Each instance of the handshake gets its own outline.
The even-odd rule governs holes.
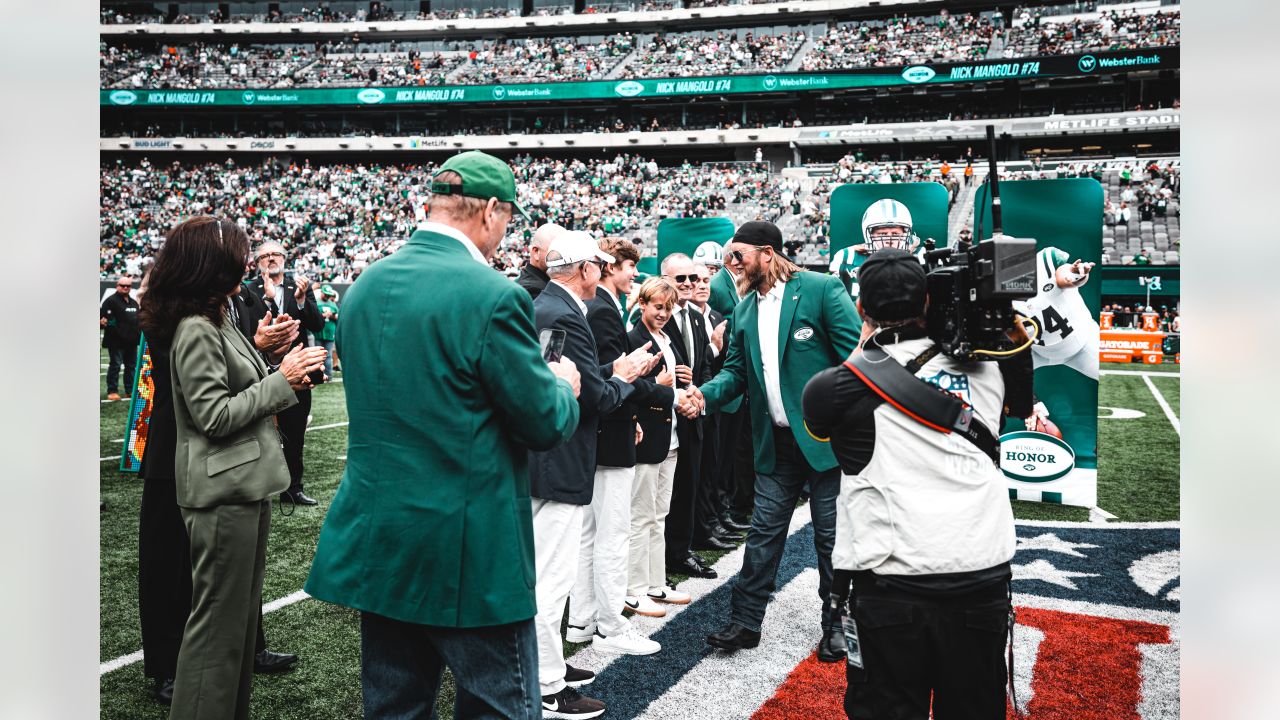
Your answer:
[[[705,398],[696,386],[691,385],[681,390],[676,390],[676,409],[678,413],[689,419],[695,419],[702,414],[706,406]]]

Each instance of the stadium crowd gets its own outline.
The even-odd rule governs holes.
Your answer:
[[[1025,9],[1022,14],[1023,22],[1014,25],[1006,42],[1004,56],[1009,58],[1036,55],[1074,54],[1092,51],[1123,50],[1147,47],[1178,45],[1180,41],[1180,10],[1145,13],[1134,10],[1122,11],[1103,11],[1097,19],[1078,19],[1050,22],[1039,22],[1038,18],[1031,18]]]
[[[255,241],[276,240],[291,251],[291,269],[324,281],[350,282],[378,258],[390,253],[424,217],[426,188],[433,165],[373,163],[339,164],[284,163],[270,158],[248,165],[225,162],[154,164],[145,158],[135,165],[119,162],[101,167],[101,270],[103,277],[121,274],[140,275],[143,260],[159,246],[164,232],[181,218],[203,212],[233,218]],[[624,154],[609,159],[567,160],[518,156],[513,162],[521,200],[535,218],[599,235],[628,235],[668,217],[703,217],[741,206],[750,217],[772,218],[781,213],[777,181],[765,163],[684,164],[661,168],[655,160]],[[518,266],[528,250],[529,226],[518,222],[500,256],[508,267]]]
[[[805,42],[806,36],[803,31],[774,35],[748,31],[740,37],[731,32],[717,31],[714,36],[702,33],[660,34],[653,37],[623,70],[621,77],[628,78],[661,77],[681,77],[783,70]]]
[[[863,22],[841,23],[830,28],[805,57],[799,69],[807,72],[857,67],[905,66],[922,63],[955,62],[980,60],[986,57],[993,33],[999,25],[999,15],[943,14],[929,17],[895,17],[882,22]]]
[[[495,44],[484,42],[416,43],[361,44],[357,38],[304,45],[273,45],[198,43],[141,50],[124,43],[100,44],[100,87],[105,88],[185,88],[329,86],[337,79],[381,85],[466,84],[600,79],[614,71],[621,78],[680,77],[787,70],[809,37],[814,43],[796,65],[797,70],[814,71],[984,59],[1000,23],[998,14],[981,14],[910,16],[838,24],[829,28],[810,26],[776,34],[754,30],[655,34],[647,38],[624,33],[597,39],[574,37],[509,40]],[[1013,29],[1003,55],[1016,57],[1178,44],[1181,15],[1174,11],[1154,14],[1104,14],[1103,20],[1062,22]]]

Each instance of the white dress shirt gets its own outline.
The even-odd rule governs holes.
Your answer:
[[[672,348],[671,343],[664,333],[660,332],[656,334],[652,333],[656,342],[657,348],[663,358],[667,371],[674,376],[674,369],[677,363]],[[675,430],[678,421],[676,408],[673,402],[672,411],[672,430],[669,448],[669,452],[678,448],[679,444],[678,440],[678,436]]]
[[[790,427],[785,411],[780,391],[780,375],[779,360],[780,356],[779,335],[780,312],[785,292],[785,282],[778,282],[764,295],[756,293],[758,316],[758,332],[760,340],[760,353],[768,410],[774,424],[783,427]]]
[[[712,309],[711,305],[708,303],[699,310],[704,318],[704,322],[707,332],[709,338],[714,333],[715,325],[712,321],[711,315]],[[709,342],[708,347],[712,359],[719,357],[720,350],[716,348],[715,344]],[[698,309],[695,303],[694,308]]]
[[[459,230],[451,226],[441,223],[427,221],[418,226],[418,230],[431,232],[446,235],[458,240],[468,251],[476,261],[487,266],[488,262],[478,248],[469,237]]]

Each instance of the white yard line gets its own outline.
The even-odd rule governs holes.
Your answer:
[[[1143,375],[1143,380],[1152,393],[1168,419],[1176,433],[1180,435],[1180,421],[1165,398],[1152,381],[1150,376]]]
[[[1104,375],[1137,376],[1180,377],[1180,372],[1134,371],[1136,370],[1101,370],[1100,373]]]
[[[348,420],[343,422],[310,427],[305,431],[308,432],[330,429],[347,426],[349,424]],[[121,456],[116,455],[99,458],[101,463],[113,459],[117,459]],[[124,440],[117,440],[114,442],[122,443]]]
[[[143,660],[143,651],[139,650],[127,655],[121,656],[100,664],[100,676],[104,675]],[[289,595],[279,598],[263,605],[262,609],[263,615],[288,606],[294,604],[310,597],[305,591],[299,590]]]

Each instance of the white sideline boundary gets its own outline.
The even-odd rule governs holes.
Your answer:
[[[104,675],[143,660],[143,651],[139,650],[127,655],[121,656],[100,664],[100,676]],[[263,615],[288,606],[297,603],[310,597],[304,590],[299,590],[289,595],[279,598],[263,605],[262,609]]]
[[[344,422],[309,427],[305,430],[308,432],[330,429],[349,425],[349,421],[342,421]],[[104,462],[109,460],[118,459],[119,455],[100,457],[100,462]],[[122,440],[117,440],[116,443],[122,443]]]
[[[1152,381],[1150,375],[1144,375],[1142,379],[1153,395],[1177,434],[1180,436],[1180,421],[1165,398]]]

